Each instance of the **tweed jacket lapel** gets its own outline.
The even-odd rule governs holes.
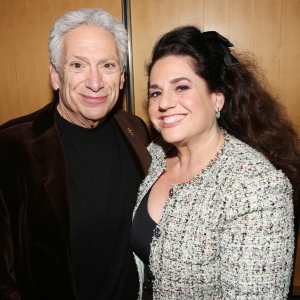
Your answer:
[[[133,213],[133,217],[142,200],[147,193],[155,182],[166,169],[166,162],[167,154],[174,146],[165,142],[161,136],[160,136],[148,146],[148,150],[152,158],[151,165],[149,169],[148,174],[140,186],[138,193],[137,202]]]

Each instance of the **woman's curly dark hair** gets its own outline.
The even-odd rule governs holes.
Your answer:
[[[283,107],[272,94],[269,90],[267,82],[257,66],[254,58],[250,55],[240,55],[234,54],[240,61],[239,65],[228,67],[224,66],[223,59],[213,44],[203,38],[202,32],[194,26],[183,26],[175,29],[162,36],[154,47],[150,63],[146,67],[148,78],[154,65],[159,59],[171,55],[189,57],[196,74],[203,78],[209,91],[222,93],[225,97],[225,103],[218,121],[219,125],[231,134],[262,153],[276,168],[284,172],[292,184],[294,191],[294,203],[296,209],[300,198],[300,143],[296,130],[287,116]]]

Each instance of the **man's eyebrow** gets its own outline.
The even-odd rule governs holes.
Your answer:
[[[76,58],[77,59],[85,62],[88,63],[88,61],[87,57],[75,55],[74,55],[72,56],[71,56],[69,60],[73,58]]]
[[[181,81],[182,80],[186,80],[190,82],[191,82],[188,78],[184,77],[178,77],[180,78],[175,78],[169,81],[171,82],[168,83],[173,84],[175,84]],[[149,89],[152,88],[158,88],[160,87],[156,84],[152,84],[154,85],[150,85],[149,88]]]
[[[82,61],[86,63],[89,63],[89,59],[87,57],[78,55],[73,55],[67,60],[71,60],[74,59],[74,58]],[[100,63],[105,63],[110,61],[114,61],[114,62],[118,63],[118,60],[114,57],[110,57],[100,60]]]

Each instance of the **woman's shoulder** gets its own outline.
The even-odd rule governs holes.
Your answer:
[[[290,182],[286,175],[280,170],[275,168],[267,158],[261,153],[245,143],[232,136],[227,134],[225,141],[223,155],[221,159],[220,171],[223,176],[229,178],[231,182],[234,182],[242,188],[247,193],[253,192],[258,193],[261,191],[263,193],[285,193],[290,194],[292,190]]]
[[[165,159],[168,152],[174,147],[173,145],[166,142],[162,137],[163,136],[159,136],[153,140],[149,145],[148,148],[147,148],[153,159]]]
[[[236,172],[251,176],[255,174],[266,173],[282,173],[281,170],[277,170],[267,158],[261,153],[247,144],[227,133],[224,143],[223,149],[222,160],[223,166],[228,165],[232,172]]]
[[[275,210],[279,208],[283,211],[287,211],[292,212],[293,208],[292,201],[293,190],[290,182],[286,175],[280,170],[276,169],[262,154],[248,145],[237,139],[229,135],[226,137],[223,154],[220,160],[219,169],[216,170],[218,177],[218,193],[226,205],[226,219],[230,219],[240,215],[255,211],[259,211],[267,209]]]

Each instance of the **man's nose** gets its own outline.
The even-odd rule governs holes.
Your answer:
[[[98,92],[104,85],[103,78],[103,74],[102,74],[100,69],[95,67],[90,69],[86,79],[86,87],[90,89],[94,92]]]

